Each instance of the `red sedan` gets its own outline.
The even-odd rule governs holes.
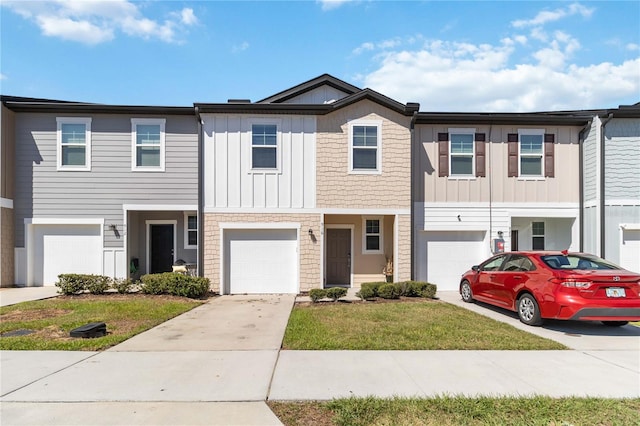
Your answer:
[[[494,256],[463,274],[460,284],[460,293],[464,302],[480,301],[517,312],[521,321],[529,325],[541,325],[544,319],[600,321],[609,326],[622,326],[631,321],[640,321],[640,274],[633,273],[596,256],[580,253],[535,251],[503,253]]]

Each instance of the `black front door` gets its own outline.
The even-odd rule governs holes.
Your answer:
[[[174,224],[152,224],[150,227],[150,264],[149,273],[171,272],[174,259]]]

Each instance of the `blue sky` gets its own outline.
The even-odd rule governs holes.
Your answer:
[[[0,93],[8,95],[127,105],[190,105],[194,102],[225,102],[230,98],[247,98],[255,101],[327,72],[356,86],[374,89],[401,102],[420,102],[422,111],[535,111],[615,107],[640,101],[640,1],[529,2],[525,1],[310,1],[106,1],[74,0],[42,2],[1,0]]]

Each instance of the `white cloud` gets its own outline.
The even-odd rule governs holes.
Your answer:
[[[634,43],[629,43],[625,45],[626,50],[633,51],[639,51],[640,49],[640,44]]]
[[[369,87],[402,102],[420,102],[422,111],[506,111],[510,112],[600,108],[607,105],[616,106],[619,99],[636,95],[640,90],[640,58],[617,64],[606,63],[583,66],[572,64],[566,65],[571,52],[576,48],[577,41],[565,34],[555,34],[555,40],[533,52],[534,62],[529,64],[510,64],[517,45],[509,38],[505,39],[498,45],[455,43],[437,40],[426,43],[421,49],[387,52],[378,57],[378,69],[360,78],[364,87]]]
[[[559,20],[568,16],[579,15],[585,18],[589,18],[592,14],[594,10],[593,8],[588,8],[578,3],[573,3],[567,7],[558,9],[551,11],[546,10],[538,13],[534,18],[530,19],[516,20],[511,22],[511,25],[516,28],[520,28],[534,26],[541,26],[547,23]]]
[[[9,78],[4,74],[0,73],[0,80],[5,80]]]
[[[344,4],[354,0],[317,0],[317,3],[320,3],[323,11],[333,10],[338,8]]]
[[[234,45],[232,48],[232,52],[235,53],[236,53],[247,50],[250,46],[248,42],[244,41],[239,45]]]
[[[157,39],[167,42],[180,42],[180,36],[186,31],[188,27],[196,24],[198,20],[192,9],[187,8],[169,13],[165,21],[155,20],[144,16],[137,4],[126,0],[56,0],[46,2],[16,1],[3,1],[3,5],[26,19],[33,21],[41,30],[44,36],[58,37],[67,40],[93,45],[112,40],[116,37],[116,32],[120,31],[130,36],[146,39]]]

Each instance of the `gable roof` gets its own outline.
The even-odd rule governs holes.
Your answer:
[[[280,92],[256,102],[257,103],[281,103],[315,89],[324,85],[326,85],[350,95],[351,95],[361,90],[361,89],[335,77],[325,73],[317,77]]]
[[[593,116],[585,112],[575,111],[577,112],[543,112],[521,113],[476,113],[472,112],[468,113],[444,112],[418,112],[416,119],[416,124],[508,124],[531,125],[560,125],[583,126],[587,124]]]

